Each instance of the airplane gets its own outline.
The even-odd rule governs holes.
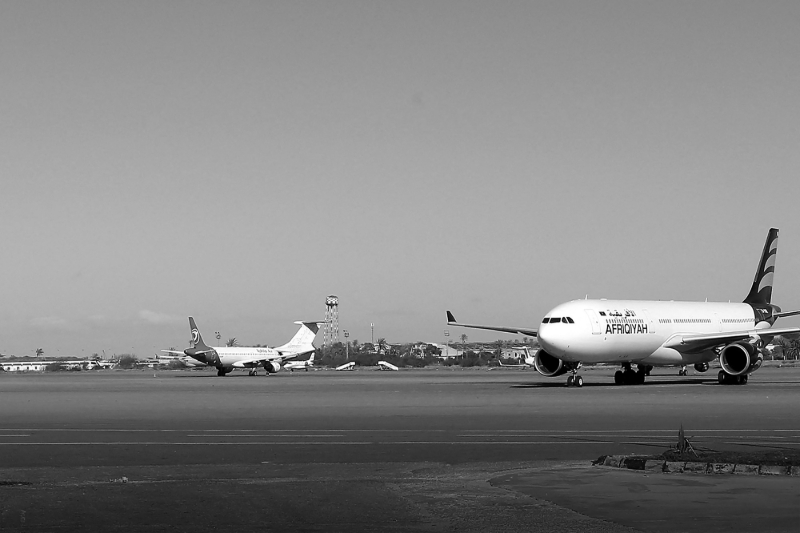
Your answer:
[[[313,352],[308,360],[298,361],[290,361],[283,364],[283,369],[287,369],[292,372],[296,369],[303,369],[307,372],[309,368],[313,368],[314,364],[314,358],[315,354]]]
[[[537,337],[541,347],[534,355],[533,362],[537,371],[547,377],[555,377],[570,372],[566,385],[581,387],[584,381],[577,373],[583,363],[619,363],[622,368],[615,373],[614,380],[617,385],[642,384],[654,366],[691,365],[699,372],[708,371],[710,362],[718,358],[721,368],[717,377],[719,384],[746,384],[750,374],[758,370],[764,359],[764,347],[777,335],[796,337],[800,332],[799,327],[773,327],[777,319],[800,314],[800,310],[784,312],[771,302],[778,237],[778,229],[770,228],[751,289],[743,303],[692,302],[627,300],[576,300],[558,305],[545,315],[539,329],[489,326],[458,323],[449,310],[446,317],[449,325],[511,333]]]
[[[286,360],[314,352],[315,348],[312,343],[323,322],[317,321],[306,322],[296,321],[301,327],[289,342],[281,346],[273,348],[267,347],[212,347],[205,344],[193,318],[189,316],[189,323],[192,337],[190,342],[191,346],[182,352],[167,350],[161,351],[173,354],[184,354],[206,365],[217,367],[217,376],[224,376],[229,373],[235,368],[248,368],[250,377],[257,375],[257,368],[263,367],[267,374],[279,372],[282,363]]]
[[[353,370],[355,366],[355,362],[349,362],[347,363],[339,366],[334,369],[337,371],[351,371]]]
[[[518,364],[503,364],[502,358],[498,358],[498,363],[500,367],[507,368],[519,368],[524,369],[536,366],[534,365],[534,357],[530,356],[528,348],[523,348],[525,355],[522,363]]]
[[[392,364],[385,361],[378,361],[378,366],[379,370],[398,371],[399,369],[398,367]]]

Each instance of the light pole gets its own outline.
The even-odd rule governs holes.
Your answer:
[[[446,352],[446,356],[449,360],[449,330],[444,330],[444,335],[446,338],[446,348],[447,346]]]
[[[374,349],[374,323],[372,323],[370,324],[371,330],[371,342]]]
[[[219,343],[221,338],[221,335],[219,331],[216,331],[215,334],[217,340],[219,345]]]
[[[347,330],[343,330],[343,332],[346,342],[346,361],[349,361],[349,342],[348,337],[349,339],[349,333]]]

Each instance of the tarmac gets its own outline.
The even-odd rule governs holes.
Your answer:
[[[800,415],[795,407],[800,384],[800,369],[766,366],[744,386],[718,386],[713,373],[678,378],[676,369],[657,370],[644,386],[613,386],[613,367],[585,368],[583,389],[565,388],[563,379],[547,379],[531,371],[484,369],[280,373],[267,377],[236,373],[220,378],[207,371],[94,371],[0,376],[3,416],[0,425],[0,529],[34,531],[462,531],[800,531],[800,477],[721,474],[657,473],[591,465],[600,455],[652,454],[674,446],[681,423],[695,446],[718,450],[800,449]]]

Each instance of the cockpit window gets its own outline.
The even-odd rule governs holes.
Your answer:
[[[550,322],[550,318],[549,317],[545,317],[542,321],[543,324],[549,323]]]
[[[553,317],[550,319],[550,323],[560,323],[561,321],[561,317]]]
[[[574,322],[574,320],[570,317],[565,317],[564,320],[565,321],[568,323],[573,324]]]

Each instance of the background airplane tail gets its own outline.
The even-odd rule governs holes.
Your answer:
[[[753,304],[770,304],[771,300],[778,239],[778,229],[772,227],[769,231],[750,293],[745,298],[744,303]]]
[[[190,315],[189,319],[189,323],[191,332],[191,338],[190,342],[191,348],[202,349],[200,350],[211,348],[205,344],[194,320]]]
[[[325,323],[315,321],[309,322],[297,321],[296,324],[300,324],[300,327],[295,335],[288,343],[276,348],[276,350],[294,352],[306,352],[314,349],[313,342],[315,337],[319,330],[319,326]]]

